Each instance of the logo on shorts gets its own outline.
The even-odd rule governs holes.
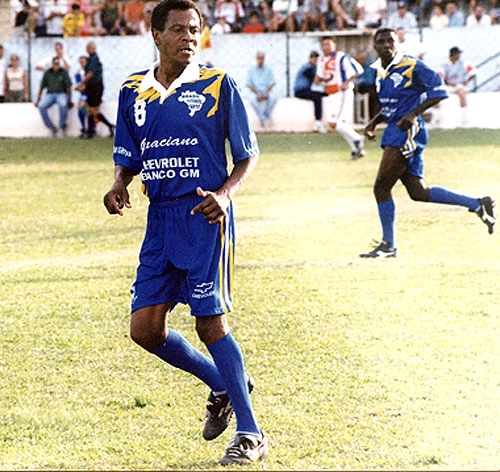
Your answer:
[[[179,102],[185,103],[188,107],[190,112],[189,116],[193,117],[195,113],[201,110],[202,107],[206,100],[204,96],[193,91],[184,91],[178,99]]]
[[[192,295],[193,299],[194,298],[200,299],[209,297],[214,295],[214,291],[213,289],[214,283],[213,281],[211,282],[206,282],[198,284],[196,286]]]

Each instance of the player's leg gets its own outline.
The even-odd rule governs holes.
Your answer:
[[[384,149],[374,186],[374,194],[376,199],[378,212],[382,230],[382,240],[381,244],[369,252],[360,254],[360,257],[370,258],[385,257],[395,257],[397,253],[395,237],[395,220],[396,214],[395,205],[392,196],[392,189],[396,183],[406,171],[406,161],[397,147],[387,146]]]

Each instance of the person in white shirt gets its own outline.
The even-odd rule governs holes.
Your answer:
[[[399,28],[403,28],[407,31],[416,30],[418,26],[415,14],[408,10],[406,1],[397,1],[397,11],[393,13],[387,18],[387,22],[385,26],[392,29],[396,30]]]
[[[52,2],[45,3],[42,8],[45,19],[46,31],[46,36],[53,37],[63,37],[64,32],[62,26],[63,17],[67,12],[67,7],[65,4],[61,4],[58,0],[52,0]]]
[[[467,17],[466,22],[466,27],[476,27],[491,26],[491,17],[485,13],[483,7],[480,5],[476,5],[472,13]]]
[[[41,71],[46,71],[52,67],[52,61],[54,57],[59,58],[61,67],[69,71],[70,67],[70,60],[68,56],[64,52],[64,45],[60,42],[56,42],[54,46],[54,50],[55,54],[45,58],[38,63],[35,67],[36,70]]]
[[[356,25],[357,29],[372,28],[378,28],[384,22],[387,8],[387,0],[358,0],[357,2],[355,11],[356,15]]]

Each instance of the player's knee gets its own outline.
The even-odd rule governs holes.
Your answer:
[[[196,331],[200,340],[206,345],[210,345],[216,342],[226,335],[229,331],[229,327],[225,315],[214,315],[216,316],[197,317],[196,322]]]
[[[133,341],[140,346],[146,350],[151,352],[158,348],[165,340],[165,334],[159,332],[155,330],[146,330],[131,323],[130,332],[130,336]]]

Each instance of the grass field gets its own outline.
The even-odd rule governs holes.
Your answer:
[[[260,135],[262,155],[257,168],[235,199],[238,236],[235,282],[235,311],[229,319],[246,357],[247,369],[257,382],[252,397],[258,418],[272,445],[268,459],[249,470],[320,469],[451,470],[500,468],[500,307],[499,303],[500,247],[497,233],[491,237],[477,217],[460,208],[411,202],[400,185],[395,190],[399,258],[392,260],[363,260],[357,256],[381,235],[371,187],[381,153],[377,144],[370,143],[364,160],[348,161],[349,150],[338,135]],[[201,436],[207,388],[198,381],[161,363],[134,345],[128,337],[129,285],[133,279],[148,206],[137,181],[131,187],[133,208],[121,218],[108,216],[101,201],[112,182],[111,140],[4,140],[0,141],[1,220],[0,289],[0,469],[214,469],[234,431],[233,424],[221,438],[207,444]],[[490,193],[500,198],[500,152],[498,130],[433,131],[426,155],[428,182],[479,197]],[[170,323],[200,348],[188,310],[179,306]]]

